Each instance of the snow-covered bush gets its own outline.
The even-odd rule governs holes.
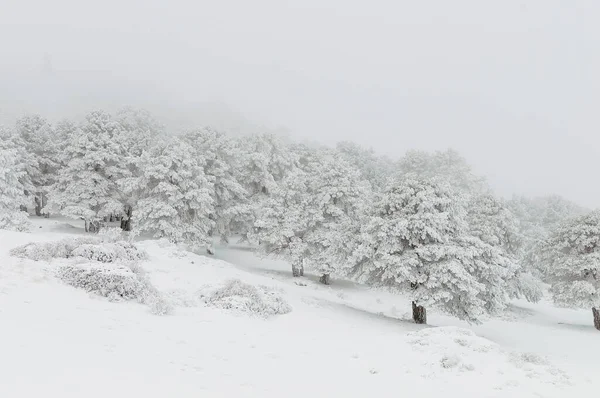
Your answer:
[[[96,244],[82,244],[71,252],[71,256],[76,257],[82,257],[87,259],[106,263],[120,261],[120,260],[129,261],[143,260],[147,257],[146,253],[140,250],[133,244],[127,242],[119,241],[121,242]]]
[[[80,262],[76,260],[68,264],[60,265],[57,271],[58,278],[72,286],[107,298],[111,301],[135,300],[140,303],[148,306],[151,313],[155,315],[166,315],[174,312],[171,304],[151,282],[145,271],[135,262],[104,263],[100,262]]]
[[[83,289],[88,292],[94,293],[107,298],[112,301],[117,301],[138,299],[141,300],[146,289],[145,285],[131,269],[124,265],[120,264],[106,264],[94,262],[96,263],[71,264],[63,265],[58,268],[57,275],[62,281],[74,287]]]
[[[49,261],[55,258],[67,258],[71,257],[71,253],[79,246],[89,244],[97,244],[99,241],[93,238],[77,238],[73,239],[66,239],[50,242],[32,242],[15,248],[10,251],[11,255],[16,257],[30,259],[36,261]]]
[[[215,307],[253,315],[265,318],[276,315],[289,313],[293,310],[290,305],[285,301],[281,295],[272,289],[265,286],[256,286],[245,283],[237,279],[231,279],[222,286],[207,292],[203,297],[206,304]]]
[[[37,261],[49,261],[56,258],[63,258],[80,257],[92,260],[106,263],[120,260],[127,261],[132,261],[143,260],[147,258],[147,253],[139,249],[133,244],[128,242],[120,241],[112,243],[104,243],[95,238],[77,238],[73,239],[67,239],[51,242],[34,242],[12,249],[10,253],[16,257],[25,258]]]

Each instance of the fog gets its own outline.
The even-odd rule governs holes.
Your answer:
[[[594,0],[506,0],[352,1],[344,0],[162,1],[0,0],[0,119],[7,125],[24,112],[38,112],[52,119],[79,116],[97,106],[110,110],[127,104],[148,108],[174,130],[205,123],[237,133],[268,129],[288,132],[292,137],[332,144],[340,140],[351,140],[397,158],[409,149],[437,150],[451,147],[461,152],[501,195],[555,193],[593,208],[600,202],[600,138],[598,108],[600,104],[600,3]]]

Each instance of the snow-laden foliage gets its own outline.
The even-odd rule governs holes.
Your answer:
[[[520,232],[519,222],[506,203],[489,193],[473,196],[468,204],[467,220],[470,234],[480,239],[485,243],[494,247],[501,251],[509,267],[508,286],[503,285],[504,280],[494,282],[489,289],[501,290],[507,290],[510,296],[516,298],[525,298],[531,301],[538,301],[543,295],[543,286],[540,280],[534,276],[528,268],[523,265],[521,261],[523,249],[523,237]]]
[[[445,151],[439,151],[432,153],[421,151],[412,150],[407,152],[404,157],[398,161],[398,171],[401,177],[407,177],[411,176],[415,178],[425,179],[436,178],[444,181],[454,188],[465,194],[471,194],[483,192],[488,190],[487,184],[484,178],[474,174],[471,167],[459,153],[450,149]]]
[[[122,261],[135,261],[147,259],[147,254],[139,249],[134,245],[130,243],[122,241],[113,243],[91,244],[81,244],[70,253],[69,257],[81,257],[90,260],[107,263]]]
[[[49,242],[33,242],[14,248],[9,252],[13,256],[38,261],[50,261],[53,259],[62,259],[78,257],[90,260],[101,262],[135,261],[147,259],[147,253],[131,243],[123,241],[109,242],[104,242],[97,238],[91,238],[72,238]]]
[[[174,139],[163,143],[159,144],[143,154],[141,159],[140,176],[135,180],[135,185],[140,192],[140,199],[137,204],[134,229],[140,232],[151,232],[155,238],[166,238],[175,243],[208,244],[210,233],[215,223],[209,216],[214,213],[213,180],[203,172],[205,160],[192,150],[186,142],[178,139]]]
[[[57,181],[53,186],[49,198],[49,209],[58,211],[65,216],[84,219],[86,223],[86,230],[97,232],[100,222],[105,216],[120,212],[122,207],[118,197],[116,181],[119,176],[119,149],[117,140],[119,125],[112,119],[110,115],[102,112],[93,112],[86,117],[86,122],[73,134],[72,140],[65,150],[70,159],[65,167],[60,171]]]
[[[214,212],[209,217],[216,223],[210,235],[219,236],[224,241],[228,241],[230,236],[235,233],[244,232],[245,228],[253,219],[252,209],[249,200],[249,195],[242,182],[243,153],[241,148],[234,140],[219,132],[207,128],[189,132],[184,139],[196,150],[196,156],[204,158],[204,172],[213,182],[213,190],[212,195],[214,206]]]
[[[386,286],[408,294],[415,303],[424,306],[434,305],[457,317],[471,321],[478,321],[483,314],[497,312],[503,309],[507,301],[506,281],[514,271],[510,260],[499,247],[495,247],[470,234],[466,219],[465,201],[461,195],[452,191],[443,184],[434,181],[409,178],[391,184],[375,204],[373,215],[355,238],[358,243],[349,259],[344,265],[345,272],[363,282],[379,286]]]
[[[296,158],[289,145],[276,135],[270,134],[259,134],[241,138],[240,147],[244,153],[244,163],[242,173],[242,180],[251,196],[267,194],[279,183],[296,164]]]
[[[565,222],[552,232],[550,236],[538,245],[536,249],[545,279],[551,286],[550,291],[556,304],[570,307],[589,308],[600,308],[600,211],[597,210]]]
[[[345,141],[337,144],[336,149],[342,156],[347,161],[359,170],[361,178],[369,182],[373,190],[380,191],[387,185],[388,179],[394,174],[394,164],[389,158],[377,155],[373,150],[364,148],[352,142]]]
[[[291,312],[292,308],[277,291],[265,286],[256,286],[243,282],[238,279],[231,279],[221,286],[216,288],[208,289],[203,293],[203,300],[207,305],[236,312],[243,313],[259,317],[266,318],[276,315],[285,314]]]
[[[112,301],[130,300],[139,299],[142,297],[145,287],[134,272],[124,264],[106,264],[95,262],[90,263],[75,263],[63,265],[58,268],[57,275],[62,281],[72,286],[107,298]]]
[[[556,195],[541,197],[529,198],[522,196],[515,196],[508,203],[509,207],[512,212],[519,220],[520,231],[523,241],[522,261],[529,267],[533,269],[537,267],[541,260],[536,257],[535,246],[548,237],[552,231],[556,229],[560,224],[569,219],[585,214],[586,210],[580,206],[561,197]]]
[[[164,139],[164,129],[146,110],[127,107],[116,112],[114,120],[119,127],[115,138],[118,144],[118,154],[120,161],[117,165],[116,175],[117,197],[123,209],[118,214],[121,218],[121,229],[131,232],[133,215],[142,191],[136,184],[141,174],[142,162],[141,158],[143,153]]]
[[[22,211],[22,207],[27,205],[29,201],[26,194],[27,188],[29,187],[26,170],[24,165],[21,161],[18,150],[10,147],[8,142],[0,143],[0,229],[9,229],[19,231],[26,231],[29,227],[28,216],[26,212]]]
[[[167,315],[173,313],[173,308],[171,304],[152,284],[149,278],[137,262],[124,262],[112,263],[72,261],[68,263],[59,265],[56,272],[57,277],[69,285],[106,298],[112,301],[119,301],[134,300],[149,307],[150,312],[155,315]]]
[[[298,168],[292,170],[270,194],[259,218],[255,224],[254,237],[259,243],[263,253],[283,256],[292,263],[294,275],[301,276],[305,265],[324,274],[335,272],[338,259],[335,254],[341,234],[364,210],[364,204],[369,198],[368,185],[362,183],[358,171],[334,152],[323,149],[307,151],[308,155],[300,159]]]
[[[62,144],[58,139],[57,135],[50,123],[39,115],[26,115],[17,120],[15,131],[16,136],[20,138],[26,152],[32,156],[29,165],[29,177],[34,188],[32,192],[35,206],[35,212],[38,216],[42,214],[42,208],[46,205],[47,197],[50,187],[55,181],[59,169],[61,165],[59,159],[59,154],[62,148]]]
[[[248,238],[253,229],[255,220],[259,219],[264,209],[268,206],[266,202],[273,190],[277,189],[286,175],[294,171],[297,167],[297,160],[298,156],[284,140],[273,134],[256,134],[240,138],[238,145],[241,150],[243,162],[240,172],[239,180],[247,192],[251,214],[250,219],[236,226],[243,238]]]

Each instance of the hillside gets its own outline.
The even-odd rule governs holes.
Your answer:
[[[72,259],[37,261],[9,256],[9,250],[23,244],[84,236],[81,224],[62,219],[36,219],[33,233],[0,232],[0,396],[13,397],[49,396],[232,397],[321,397],[403,397],[587,397],[598,388],[599,335],[591,325],[587,311],[560,310],[545,303],[534,305],[515,301],[504,319],[489,321],[475,327],[432,311],[428,326],[419,326],[409,321],[409,300],[336,279],[330,287],[317,284],[315,275],[293,279],[287,263],[256,258],[248,246],[217,247],[216,258],[191,253],[162,241],[148,240],[137,242],[138,247],[148,253],[148,259],[139,263],[154,287],[173,308],[172,313],[162,316],[152,314],[147,306],[134,301],[114,302],[63,283],[56,275],[57,269]],[[210,306],[206,298],[232,279],[254,287],[265,286],[266,297],[280,297],[292,312],[266,317],[242,311],[249,297],[234,297]]]

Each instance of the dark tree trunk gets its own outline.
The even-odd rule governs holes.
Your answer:
[[[132,207],[130,206],[126,206],[126,213],[121,219],[121,229],[124,231],[131,231],[131,227]]]
[[[36,196],[34,200],[35,202],[35,212],[36,216],[42,216],[42,212],[41,211],[42,207],[42,203],[41,196]]]
[[[600,331],[600,310],[596,308],[592,308],[593,315],[594,319],[594,325],[596,329]]]
[[[319,282],[326,285],[330,285],[330,274],[324,274],[320,277]]]
[[[304,276],[304,266],[301,264],[292,264],[292,272],[294,277],[299,277]]]
[[[417,305],[414,301],[412,303],[413,319],[415,323],[420,324],[427,324],[426,309],[422,306]]]
[[[86,232],[94,233],[98,233],[100,228],[100,222],[98,221],[90,221],[86,220],[85,223],[85,228]]]

